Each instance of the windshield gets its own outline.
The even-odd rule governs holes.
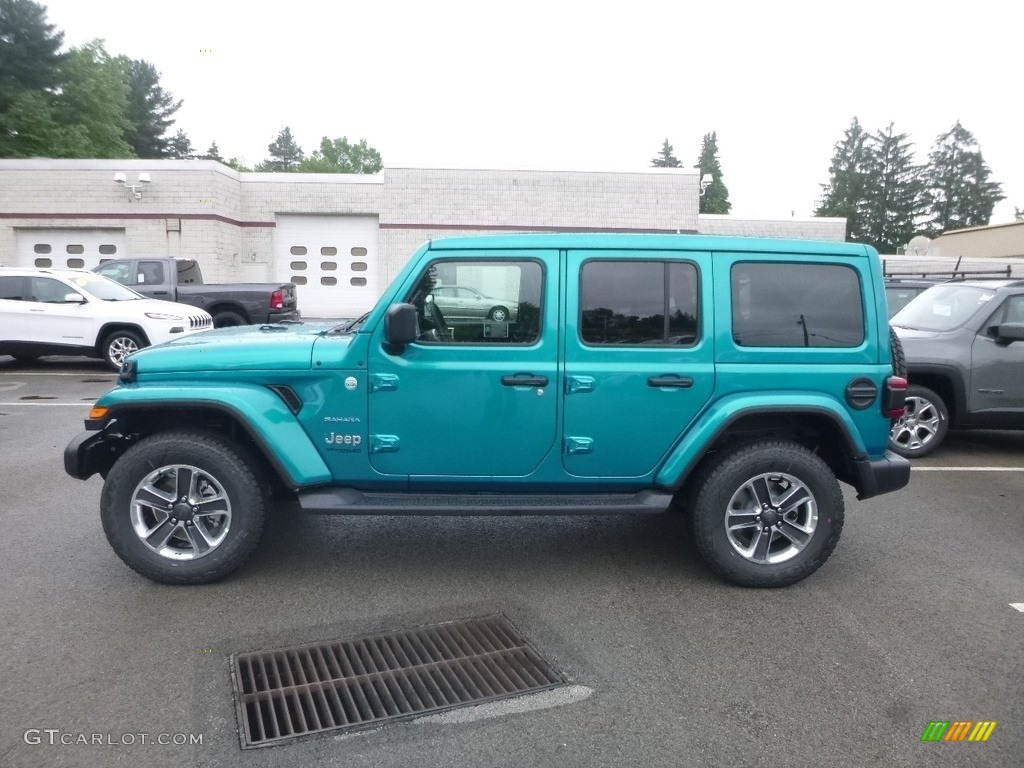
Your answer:
[[[114,281],[99,275],[79,275],[71,278],[73,284],[93,297],[105,301],[127,301],[141,299],[145,297]]]
[[[891,325],[916,330],[939,332],[950,331],[962,325],[994,298],[995,294],[993,290],[969,286],[947,284],[930,288],[923,292],[892,317]]]

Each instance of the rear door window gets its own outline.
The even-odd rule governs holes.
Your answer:
[[[737,345],[745,347],[857,347],[863,343],[865,336],[862,296],[859,274],[847,265],[780,262],[740,262],[732,266],[731,279],[733,339]]]

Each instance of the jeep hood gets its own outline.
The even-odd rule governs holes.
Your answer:
[[[285,324],[242,326],[205,331],[141,350],[132,356],[139,374],[170,372],[252,370],[309,370],[311,366],[312,348],[318,339],[333,328],[339,327],[337,323],[304,323],[298,324]],[[352,338],[343,336],[336,341]]]

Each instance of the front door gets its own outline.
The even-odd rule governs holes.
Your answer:
[[[563,466],[569,474],[585,477],[634,478],[651,473],[711,397],[715,381],[711,303],[710,256],[706,253],[609,252],[569,251],[568,271],[580,288],[568,292],[566,313]]]
[[[383,322],[374,333],[369,352],[369,406],[370,458],[373,468],[381,473],[409,475],[413,484],[443,483],[449,478],[530,476],[556,444],[558,397],[558,287],[558,252],[517,252],[474,254],[461,252],[455,257],[440,256],[421,273],[410,278],[400,297],[417,308],[420,325],[419,339],[402,350],[385,349]],[[453,286],[470,288],[485,296],[499,296],[508,306],[510,316],[499,323],[485,317],[445,317],[443,303],[434,301],[436,289]]]
[[[1016,411],[1024,417],[1024,341],[1001,345],[988,335],[988,328],[1008,322],[1017,323],[1024,322],[1024,294],[1007,297],[973,341],[972,352],[970,392],[970,409],[972,413],[982,413],[986,411]]]

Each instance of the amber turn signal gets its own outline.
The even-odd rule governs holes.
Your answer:
[[[89,420],[95,420],[102,419],[107,413],[109,409],[106,407],[97,406],[93,406],[89,413]]]

